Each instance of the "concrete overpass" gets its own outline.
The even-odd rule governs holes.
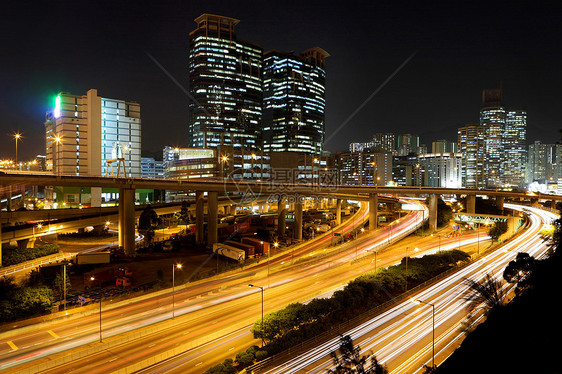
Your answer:
[[[135,189],[157,189],[189,191],[195,192],[196,241],[203,243],[204,225],[203,219],[206,202],[209,217],[207,230],[209,244],[217,242],[218,193],[233,193],[241,197],[246,202],[259,196],[268,196],[269,201],[277,202],[278,208],[280,231],[286,226],[282,223],[286,204],[291,202],[295,204],[295,217],[296,225],[295,238],[302,239],[302,208],[303,196],[333,197],[337,200],[336,219],[339,223],[341,219],[341,196],[353,196],[357,199],[367,199],[369,203],[369,229],[376,229],[376,219],[380,194],[420,196],[429,196],[429,227],[435,229],[437,220],[437,199],[439,195],[467,195],[467,213],[475,213],[476,195],[485,195],[496,198],[499,206],[503,206],[504,197],[538,200],[547,200],[553,203],[562,200],[562,196],[490,189],[475,189],[428,187],[349,186],[329,185],[294,184],[274,182],[241,181],[208,179],[198,180],[171,180],[159,179],[74,176],[46,174],[29,174],[0,172],[0,186],[23,185],[38,186],[59,186],[119,188],[119,245],[124,247],[126,253],[134,254],[135,224]],[[205,202],[205,192],[207,197]]]

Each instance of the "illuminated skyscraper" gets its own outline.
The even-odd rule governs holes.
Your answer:
[[[502,142],[503,146],[502,185],[506,186],[523,187],[525,180],[525,172],[527,156],[526,141],[526,120],[527,116],[525,111],[519,110],[509,110],[506,114],[506,119]]]
[[[490,89],[484,90],[482,95],[483,105],[480,114],[480,125],[484,127],[486,131],[485,141],[486,157],[487,186],[491,187],[498,187],[502,185],[503,165],[503,138],[506,120],[506,110],[502,103],[502,89]]]
[[[276,51],[270,51],[264,54],[264,150],[268,152],[298,152],[316,155],[321,154],[325,130],[325,82],[326,76],[325,59],[330,55],[320,48],[316,47],[305,51],[298,56],[291,53]]]
[[[197,27],[190,33],[189,66],[189,76],[191,101],[189,105],[189,125],[188,138],[190,147],[201,148],[214,148],[225,145],[239,153],[249,152],[257,147],[260,141],[262,113],[262,48],[254,44],[237,39],[234,29],[240,20],[217,15],[203,14],[195,20]]]
[[[486,129],[484,126],[472,125],[467,125],[458,129],[458,142],[459,150],[462,155],[461,167],[462,187],[469,188],[482,188],[486,187],[486,179],[485,162],[486,152],[485,143]]]

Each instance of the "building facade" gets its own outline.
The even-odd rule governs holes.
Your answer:
[[[462,183],[462,153],[431,153],[429,154],[422,154],[418,156],[419,165],[426,171],[427,179],[426,186],[434,187],[455,188],[461,187]]]
[[[264,69],[263,73],[264,103],[263,131],[265,152],[297,152],[317,155],[321,155],[325,131],[325,82],[326,78],[325,59],[330,55],[320,48],[316,47],[303,52],[298,56],[293,54],[279,51],[270,51],[264,54]]]
[[[190,148],[215,148],[222,145],[228,145],[238,149],[242,148],[249,152],[256,151],[261,141],[263,92],[262,87],[262,48],[257,45],[238,39],[235,33],[235,27],[240,21],[236,19],[212,14],[203,14],[195,20],[198,27],[189,34],[190,45],[189,52],[189,76],[191,100],[189,106],[189,124],[188,139]]]
[[[523,187],[525,183],[525,171],[527,159],[526,134],[526,129],[527,115],[525,111],[519,110],[509,110],[506,114],[506,119],[503,137],[503,146],[502,185],[506,186]]]
[[[126,175],[134,177],[140,177],[141,128],[140,107],[138,103],[129,101],[99,97],[96,89],[91,89],[84,95],[77,95],[61,92],[55,99],[54,110],[47,113],[45,122],[46,140],[46,168],[58,174],[73,175],[102,176],[106,174],[109,160],[120,158],[123,159]]]
[[[461,169],[462,187],[467,188],[485,188],[487,180],[486,177],[486,143],[485,145],[486,129],[484,126],[474,125],[466,125],[458,129],[458,142],[459,150],[462,156]]]
[[[336,168],[338,172],[338,178],[339,184],[346,185],[364,185],[385,186],[393,183],[393,158],[391,152],[379,151],[372,151],[367,149],[363,152],[344,152],[336,154]]]
[[[487,187],[499,187],[502,185],[503,165],[504,156],[503,151],[503,137],[506,119],[506,110],[502,102],[502,89],[490,89],[483,91],[482,98],[482,108],[480,112],[480,125],[484,127],[486,132],[485,140],[486,160]]]
[[[165,177],[164,161],[156,160],[151,157],[141,157],[141,177],[144,178],[159,179]]]

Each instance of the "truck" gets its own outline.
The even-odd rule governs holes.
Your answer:
[[[213,243],[213,251],[225,257],[229,258],[238,262],[245,262],[245,254],[244,250],[239,249],[229,245],[220,243]]]
[[[84,287],[87,289],[103,286],[103,285],[108,283],[112,283],[115,278],[115,272],[113,266],[108,268],[101,268],[85,273],[84,274]]]
[[[242,243],[234,241],[226,241],[225,244],[229,245],[236,248],[244,250],[246,259],[247,258],[252,257],[255,255],[255,248],[253,245],[247,244]]]
[[[110,263],[111,252],[107,251],[108,252],[97,252],[78,254],[76,256],[76,265],[95,264],[99,264]]]
[[[262,254],[266,254],[269,252],[270,244],[271,243],[256,238],[250,237],[242,237],[242,243],[252,245],[254,246],[254,253],[262,255]]]

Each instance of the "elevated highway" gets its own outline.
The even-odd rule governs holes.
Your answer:
[[[546,200],[552,203],[562,200],[562,196],[490,189],[475,189],[428,187],[348,186],[269,182],[221,180],[207,179],[193,181],[137,178],[125,178],[63,175],[10,173],[0,172],[0,186],[27,185],[119,188],[119,245],[124,247],[126,253],[134,254],[135,220],[135,189],[157,189],[190,191],[195,193],[196,241],[203,244],[204,232],[204,208],[206,204],[209,218],[207,230],[208,246],[217,241],[218,194],[230,194],[234,193],[247,202],[261,196],[268,196],[268,200],[273,202],[277,200],[279,216],[282,218],[289,197],[295,203],[296,239],[302,239],[302,224],[302,199],[306,196],[332,197],[340,201],[342,197],[369,200],[369,229],[375,229],[377,224],[376,219],[379,200],[379,195],[429,196],[429,227],[435,229],[437,222],[437,203],[439,195],[467,195],[467,213],[475,213],[476,195],[485,195],[497,198],[497,203],[501,208],[506,197],[535,201]]]

